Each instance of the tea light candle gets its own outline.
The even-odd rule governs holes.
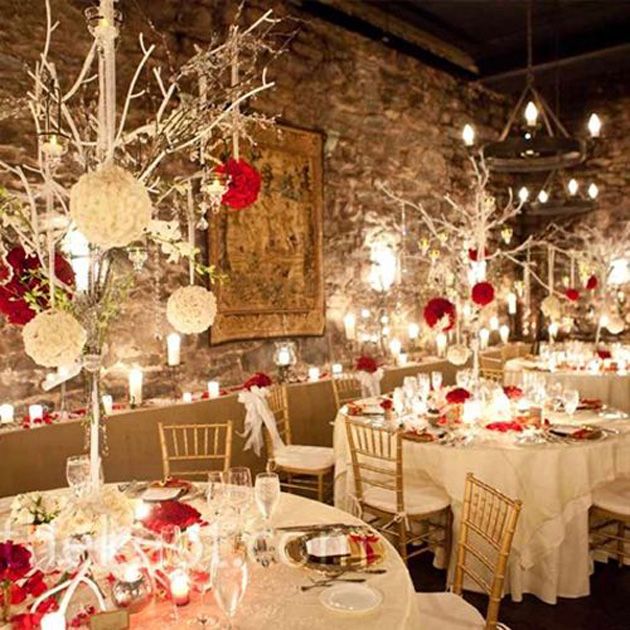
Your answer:
[[[479,334],[480,350],[484,350],[488,348],[490,333],[489,329],[484,328],[479,329]]]
[[[441,332],[436,335],[436,349],[438,357],[444,357],[446,352],[447,342],[447,337],[445,333]]]
[[[112,396],[108,394],[104,394],[102,397],[102,403],[104,411],[106,415],[111,415],[113,411],[113,398]]]
[[[181,360],[181,338],[179,334],[174,332],[167,335],[167,362],[169,366],[176,366],[180,364]]]
[[[189,403],[193,402],[193,396],[191,392],[184,392],[182,396],[182,399],[184,403]]]
[[[347,313],[344,317],[344,326],[346,338],[349,340],[353,340],[356,339],[356,316],[352,313]]]
[[[420,328],[418,324],[413,322],[408,324],[408,336],[410,340],[416,340],[419,336]]]
[[[183,606],[189,603],[190,597],[190,585],[188,576],[183,570],[176,570],[171,573],[169,578],[171,595],[174,604],[178,606]]]
[[[143,371],[139,368],[131,368],[128,376],[129,398],[131,403],[137,405],[142,404]]]
[[[60,611],[56,611],[54,612],[50,612],[46,614],[41,618],[40,625],[41,630],[66,630],[66,625],[65,614]]]
[[[137,582],[141,577],[141,573],[138,566],[134,564],[130,564],[125,567],[123,574],[123,581],[130,583]]]
[[[38,404],[33,404],[29,406],[29,417],[31,422],[43,419],[43,406]]]
[[[508,325],[502,325],[499,330],[500,340],[501,338],[502,343],[507,344],[509,339],[510,331],[510,329]]]
[[[402,347],[402,343],[397,339],[395,338],[390,341],[389,346],[391,352],[394,357],[396,357],[401,353]]]
[[[218,380],[211,380],[213,381],[208,381],[207,386],[207,390],[210,398],[215,398],[219,397],[220,393],[220,388]]]
[[[512,292],[508,293],[506,299],[507,303],[508,315],[515,315],[517,312],[517,295]]]
[[[0,405],[0,423],[5,424],[10,423],[14,421],[14,409],[13,405],[5,403],[5,404]]]
[[[314,382],[319,380],[320,376],[320,371],[318,367],[310,367],[308,371],[308,379],[310,382]]]
[[[343,372],[343,368],[342,364],[338,363],[334,363],[331,367],[331,371],[334,376],[338,376],[342,374]]]

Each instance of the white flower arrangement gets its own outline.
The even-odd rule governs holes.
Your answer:
[[[92,244],[105,249],[116,247],[124,247],[141,238],[149,225],[152,214],[152,205],[145,186],[126,170],[113,164],[107,164],[99,170],[83,174],[73,187],[70,194],[70,214],[78,229],[87,239]]]
[[[42,494],[35,492],[18,495],[15,497],[11,505],[10,521],[15,525],[39,525],[49,523],[57,517],[63,508],[64,502],[62,497],[48,493]]]
[[[562,310],[562,306],[559,299],[555,295],[550,295],[543,299],[541,306],[541,310],[544,316],[553,321],[558,320],[561,316]]]
[[[167,302],[167,318],[169,322],[179,333],[192,334],[200,333],[208,329],[214,322],[217,310],[216,298],[212,292],[200,286],[191,285],[177,289],[169,298]]]
[[[40,313],[24,326],[22,333],[25,351],[37,364],[46,367],[60,367],[74,364],[80,356],[82,352],[87,339],[87,334],[84,328],[70,313],[51,309]]]
[[[465,365],[471,355],[470,349],[463,345],[459,344],[460,345],[454,345],[450,347],[447,352],[447,360],[452,364],[456,366],[460,366]]]

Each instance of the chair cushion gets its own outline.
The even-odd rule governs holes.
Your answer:
[[[445,509],[450,505],[450,500],[447,494],[434,484],[427,483],[421,485],[409,484],[405,486],[404,495],[405,512],[409,515],[424,514]],[[366,486],[363,498],[363,503],[388,512],[397,513],[396,492],[373,486]]]
[[[278,466],[295,469],[310,470],[320,470],[334,466],[334,456],[333,449],[329,447],[310,446],[302,445],[288,445],[274,451],[274,460]]]
[[[593,506],[619,514],[630,516],[630,478],[619,479],[598,488],[593,492]]]
[[[420,616],[420,622],[418,630],[446,630],[483,629],[485,625],[485,620],[483,616],[476,608],[454,593],[444,592],[437,592],[433,593],[416,593],[416,601]]]

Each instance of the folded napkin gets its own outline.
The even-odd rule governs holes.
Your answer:
[[[335,556],[347,556],[350,552],[349,542],[346,535],[336,535],[332,536],[324,536],[313,538],[307,541],[306,546],[308,555],[320,558]]]

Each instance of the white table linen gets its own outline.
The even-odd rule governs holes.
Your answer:
[[[523,372],[527,370],[535,370],[536,374],[542,376],[548,383],[561,383],[565,388],[578,389],[582,398],[595,398],[599,399],[608,406],[630,413],[630,374],[622,375],[612,372],[593,373],[586,371],[564,370],[559,369],[552,372],[538,369],[536,361],[520,358],[515,358],[506,362],[504,368],[504,384],[520,386],[523,382]]]
[[[505,434],[490,435],[487,443],[453,447],[441,444],[405,441],[403,448],[405,483],[429,479],[450,496],[455,518],[453,540],[457,539],[466,474],[470,472],[509,496],[523,500],[523,507],[514,539],[504,589],[518,602],[525,593],[531,593],[548,603],[555,603],[558,597],[578,597],[589,595],[589,577],[592,565],[588,549],[588,510],[591,505],[593,489],[612,480],[630,476],[630,420],[609,420],[605,426],[616,427],[622,432],[618,435],[594,442],[533,444],[520,446],[511,444]],[[354,484],[342,409],[335,422],[334,444],[335,452],[335,506],[351,511],[353,507]],[[592,412],[577,412],[572,420],[577,424],[597,419]],[[555,421],[564,421],[565,417],[557,416]],[[453,557],[449,566],[452,572],[454,562]]]

